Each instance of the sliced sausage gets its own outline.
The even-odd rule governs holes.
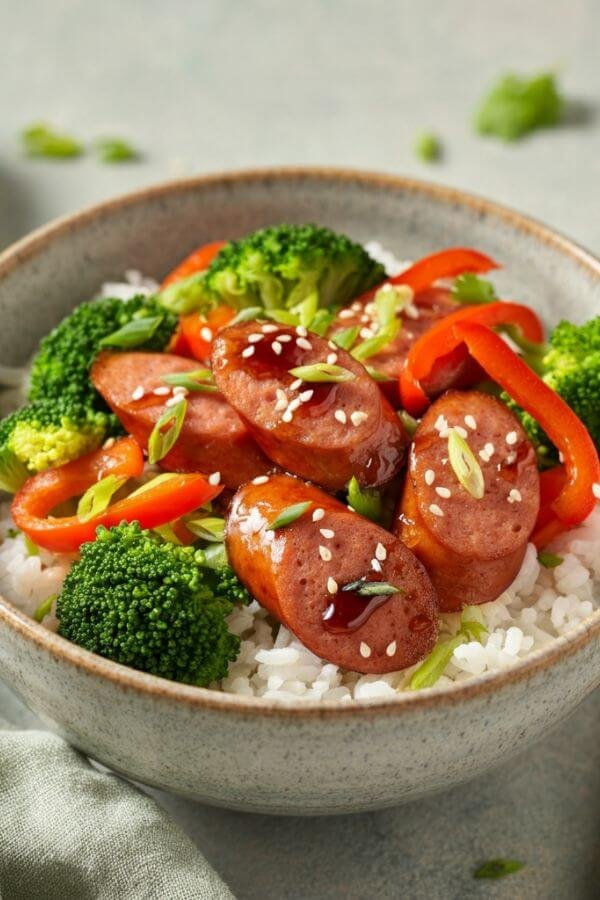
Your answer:
[[[168,471],[197,471],[208,473],[220,471],[223,484],[235,490],[241,483],[273,469],[272,463],[263,455],[240,418],[220,393],[191,393],[187,395],[187,411],[179,438],[172,449],[159,464]],[[126,429],[144,448],[157,421],[164,413],[169,394],[165,395],[166,385],[161,379],[164,375],[198,369],[198,361],[169,354],[136,352],[126,353],[103,352],[99,356],[91,369],[92,382]]]
[[[318,656],[344,668],[365,673],[380,673],[395,671],[415,664],[434,647],[438,630],[436,594],[424,568],[398,537],[355,513],[329,495],[289,475],[274,475],[243,486],[234,497],[226,529],[226,546],[232,566],[254,597]],[[366,583],[386,582],[401,589],[396,594],[365,597],[355,591],[343,591],[344,586],[357,582]],[[289,505],[309,501],[309,509],[289,526],[270,531],[267,527]]]
[[[459,307],[448,289],[433,287],[418,293],[407,309],[398,315],[402,325],[398,335],[379,352],[366,360],[367,365],[389,381],[377,382],[392,405],[399,406],[398,378],[411,347],[423,334]],[[423,387],[428,395],[434,397],[450,387],[461,387],[474,382],[480,370],[461,347],[438,362]],[[375,334],[378,327],[377,310],[371,298],[360,298],[340,311],[329,329],[328,336],[332,337],[347,328],[356,326],[365,331],[358,338],[359,342]]]
[[[447,611],[496,599],[513,580],[520,568],[539,507],[539,479],[534,450],[515,416],[502,402],[484,393],[451,391],[445,394],[431,406],[415,432],[404,491],[396,524],[396,532],[425,565],[437,590],[442,610]],[[477,499],[460,484],[448,458],[448,429],[454,427],[465,437],[481,468],[485,486],[483,498]]]
[[[213,343],[213,370],[216,383],[226,398],[242,417],[265,454],[281,467],[334,491],[343,488],[354,474],[364,486],[377,486],[388,482],[402,467],[408,438],[397,416],[360,363],[338,348],[333,350],[326,340],[301,328],[251,322],[234,325],[219,332]],[[341,383],[303,383],[288,371],[294,368],[328,361],[350,371],[352,379]]]

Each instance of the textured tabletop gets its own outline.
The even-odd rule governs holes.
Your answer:
[[[0,0],[0,109],[0,248],[45,221],[106,197],[172,177],[231,168],[285,164],[323,164],[377,169],[436,180],[486,195],[531,214],[600,253],[600,219],[597,201],[600,184],[600,4],[595,0],[367,0],[304,0],[300,4],[273,0],[105,0],[101,4],[77,0]],[[600,853],[600,696],[584,703],[569,721],[525,754],[490,775],[444,794],[394,810],[337,819],[271,819],[216,810],[159,793],[155,794],[195,840],[240,898],[495,898],[585,898],[594,896]],[[569,101],[564,125],[510,147],[473,135],[469,122],[478,97],[499,72],[514,68],[528,73],[546,67],[559,71]],[[131,139],[145,154],[142,163],[102,167],[92,154],[70,163],[33,162],[21,158],[16,137],[20,127],[44,118],[89,142],[108,134]],[[475,881],[470,873],[477,862],[497,855],[525,860],[523,872],[498,882]],[[444,141],[444,162],[428,166],[413,158],[411,147],[416,132],[434,129]],[[34,721],[13,697],[0,686],[0,713],[19,723]]]

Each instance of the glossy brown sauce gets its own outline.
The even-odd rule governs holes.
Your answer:
[[[369,597],[364,597],[354,591],[339,591],[332,599],[323,613],[323,622],[326,630],[335,634],[352,632],[361,627],[376,610],[391,600],[394,595],[384,595]]]

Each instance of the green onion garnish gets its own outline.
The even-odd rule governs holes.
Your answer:
[[[43,123],[35,123],[24,130],[21,134],[21,138],[26,154],[32,157],[60,159],[71,158],[79,156],[84,152],[82,144],[71,136],[57,132],[50,126]]]
[[[419,421],[411,416],[406,410],[401,410],[397,413],[405,429],[412,438],[419,424]]]
[[[280,324],[291,326],[299,326],[299,316],[287,310],[278,308],[276,309],[264,310],[264,316]]]
[[[301,517],[312,505],[312,501],[305,501],[290,506],[286,508],[267,526],[267,530],[275,530],[286,527]]]
[[[163,320],[163,316],[155,316],[153,317],[144,317],[132,320],[115,332],[99,341],[101,346],[106,346],[122,348],[133,348],[143,344],[152,337]]]
[[[497,879],[520,871],[526,864],[518,860],[498,859],[493,859],[482,863],[473,871],[473,877],[479,879]]]
[[[28,535],[24,533],[24,541],[28,556],[39,556],[39,547],[34,542]]]
[[[319,300],[317,292],[312,292],[304,300],[290,308],[290,312],[297,316],[297,320],[300,325],[308,328],[313,320],[317,312]]]
[[[455,428],[451,428],[448,440],[448,457],[452,468],[458,480],[467,492],[476,499],[482,499],[485,491],[485,484],[481,468],[466,440],[459,435]]]
[[[387,582],[368,581],[364,578],[347,584],[340,589],[343,591],[352,591],[356,593],[360,596],[367,597],[392,595],[399,593],[404,593],[404,589],[394,586]]]
[[[34,621],[41,623],[46,616],[50,614],[54,602],[57,598],[59,594],[53,594],[42,602],[36,609],[33,614]]]
[[[433,686],[443,674],[453,655],[455,649],[462,644],[475,640],[481,642],[488,632],[482,621],[482,615],[479,609],[473,606],[467,606],[462,611],[459,630],[454,636],[439,643],[434,648],[412,675],[408,685],[409,689],[416,690]]]
[[[217,392],[218,389],[214,382],[212,373],[210,369],[198,369],[190,371],[168,374],[162,377],[162,381],[170,385],[184,387],[189,391],[194,392]]]
[[[333,365],[326,363],[317,363],[312,365],[300,366],[287,371],[296,378],[300,378],[303,381],[311,383],[341,383],[356,379],[356,375],[347,369],[337,365]]]
[[[317,310],[316,314],[308,326],[307,326],[310,331],[320,336],[324,336],[327,332],[334,318],[334,313],[329,309],[322,308]]]
[[[112,164],[114,163],[129,162],[139,160],[140,156],[139,152],[130,144],[124,140],[119,138],[105,138],[97,140],[96,145],[100,162]]]
[[[379,491],[369,488],[362,488],[354,475],[350,480],[347,487],[348,503],[355,511],[366,518],[379,523],[383,514],[383,504],[381,494]]]
[[[380,383],[390,383],[398,380],[389,376],[371,366],[365,365],[366,370],[373,380]]]
[[[547,552],[543,551],[537,554],[537,558],[540,564],[546,568],[554,568],[558,566],[564,562],[563,557]]]
[[[405,285],[393,285],[389,283],[385,283],[377,291],[374,298],[375,305],[379,322],[380,331],[385,332],[395,320],[398,314],[406,305],[412,301],[414,295],[412,289]]]
[[[165,523],[161,525],[155,526],[152,530],[160,536],[165,542],[177,545],[181,545],[182,543],[175,533],[173,527],[172,523]]]
[[[263,307],[256,306],[254,307],[248,307],[240,310],[228,324],[231,325],[242,323],[260,318],[264,318],[266,314]]]
[[[160,484],[178,477],[178,473],[165,472],[160,474],[143,484],[127,496],[130,498],[137,496],[147,491],[156,487]]]
[[[456,278],[453,283],[451,289],[452,297],[460,303],[471,304],[483,304],[491,302],[497,298],[492,283],[471,273],[464,273]]]
[[[148,460],[150,464],[156,463],[164,458],[176,442],[180,434],[187,409],[187,401],[183,398],[178,403],[168,408],[155,425],[148,441]]]
[[[197,518],[186,521],[186,527],[196,536],[210,542],[222,543],[224,541],[225,519],[218,517],[205,517],[201,518]]]
[[[356,359],[361,362],[372,356],[377,354],[393,340],[398,334],[401,328],[401,320],[395,317],[385,329],[381,330],[373,337],[366,339],[351,351],[351,355]]]
[[[163,306],[170,311],[180,315],[195,312],[205,313],[214,308],[215,302],[207,293],[205,285],[205,270],[170,284],[158,293],[158,299]]]
[[[125,483],[128,479],[122,476],[109,475],[92,485],[82,496],[79,501],[77,509],[77,516],[82,522],[86,522],[103,512],[109,505],[113,496]]]
[[[358,326],[352,326],[341,330],[332,335],[331,338],[332,342],[342,349],[349,351],[354,344],[359,335],[360,327]]]

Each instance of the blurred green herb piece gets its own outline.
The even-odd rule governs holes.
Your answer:
[[[439,161],[442,155],[442,146],[440,140],[435,134],[428,132],[423,132],[418,135],[414,142],[414,153],[420,160],[426,163],[431,163]]]
[[[487,634],[487,630],[481,621],[481,614],[477,607],[467,606],[463,608],[460,620],[460,627],[455,635],[437,644],[431,652],[413,673],[408,685],[410,689],[415,690],[431,687],[439,680],[452,658],[455,649],[465,643],[476,640],[482,643],[483,639]],[[476,876],[480,877],[492,877],[490,876]]]
[[[550,73],[542,73],[531,78],[525,78],[512,74],[502,76],[483,99],[475,114],[474,126],[478,133],[492,135],[508,142],[517,140],[536,129],[554,126],[559,122],[564,106],[563,100],[558,91],[554,75]]]
[[[119,138],[104,138],[97,140],[96,145],[98,156],[101,162],[110,164],[135,161],[140,160],[140,153],[130,144],[124,140]]]
[[[564,561],[563,557],[545,551],[538,553],[538,559],[539,563],[546,568],[554,568],[560,565]]]
[[[59,133],[50,126],[44,123],[35,123],[22,131],[21,138],[24,150],[28,156],[42,158],[63,159],[77,157],[83,154],[84,150],[83,145],[70,135]]]
[[[519,871],[524,867],[525,863],[517,860],[497,859],[493,859],[485,862],[478,866],[473,872],[473,876],[478,879],[492,879],[501,878]]]
[[[452,284],[451,291],[453,298],[462,303],[469,304],[482,304],[494,301],[496,297],[495,291],[492,283],[471,273],[466,273],[457,277]]]

